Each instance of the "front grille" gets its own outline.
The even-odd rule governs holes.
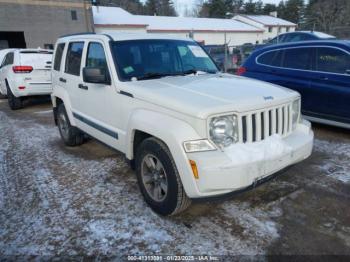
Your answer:
[[[239,117],[239,141],[245,143],[253,142],[257,142],[266,139],[266,138],[275,134],[278,134],[284,137],[288,135],[292,132],[292,104],[288,103],[283,105],[262,110],[255,111],[244,114]]]

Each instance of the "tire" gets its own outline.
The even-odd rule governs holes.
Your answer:
[[[7,95],[2,94],[0,90],[0,99],[6,99],[7,97]]]
[[[182,185],[175,163],[167,146],[161,141],[153,137],[144,140],[137,149],[135,160],[136,174],[140,190],[147,204],[151,207],[153,211],[161,215],[166,216],[178,214],[190,206],[191,202],[187,196]],[[153,189],[157,186],[158,190]]]
[[[15,97],[8,85],[6,82],[7,88],[8,101],[9,107],[13,110],[17,110],[22,108],[23,107],[22,98],[18,97],[20,98]]]
[[[60,134],[61,137],[65,144],[65,145],[73,147],[73,146],[77,146],[83,144],[84,140],[84,134],[77,128],[73,126],[71,126],[68,116],[65,109],[64,104],[60,104],[58,107],[57,112],[57,123]]]

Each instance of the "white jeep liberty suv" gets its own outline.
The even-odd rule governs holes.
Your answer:
[[[148,34],[124,34],[107,35],[97,34],[84,34],[62,37],[56,42],[52,74],[53,88],[52,99],[55,120],[65,145],[74,146],[82,144],[85,133],[124,153],[135,167],[139,186],[145,200],[154,211],[163,215],[171,215],[181,212],[189,206],[191,199],[217,196],[253,187],[258,182],[284,168],[307,158],[311,153],[313,145],[313,133],[309,122],[301,119],[300,112],[300,95],[288,89],[256,80],[220,73],[205,51],[194,40]]]

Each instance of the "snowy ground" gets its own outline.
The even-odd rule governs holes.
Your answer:
[[[309,159],[291,168],[276,178],[255,189],[225,201],[195,204],[186,212],[176,217],[168,218],[159,217],[146,206],[139,192],[133,171],[129,169],[124,157],[93,140],[78,148],[65,148],[52,121],[52,112],[48,103],[32,105],[15,112],[9,111],[6,103],[0,102],[0,258],[6,256],[36,255],[40,256],[93,255],[121,256],[135,254],[228,254],[232,255],[279,254],[350,254],[350,133],[344,130],[320,126],[315,127],[316,136],[314,153]]]

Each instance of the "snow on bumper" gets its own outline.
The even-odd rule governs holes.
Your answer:
[[[197,197],[202,197],[227,193],[242,189],[251,185],[258,180],[273,174],[286,167],[301,161],[311,155],[313,144],[313,134],[309,122],[303,121],[292,134],[284,138],[278,135],[271,136],[263,141],[247,144],[236,144],[224,149],[224,151],[214,151],[188,154],[189,159],[196,161],[199,175],[199,179],[195,180],[199,193]]]

